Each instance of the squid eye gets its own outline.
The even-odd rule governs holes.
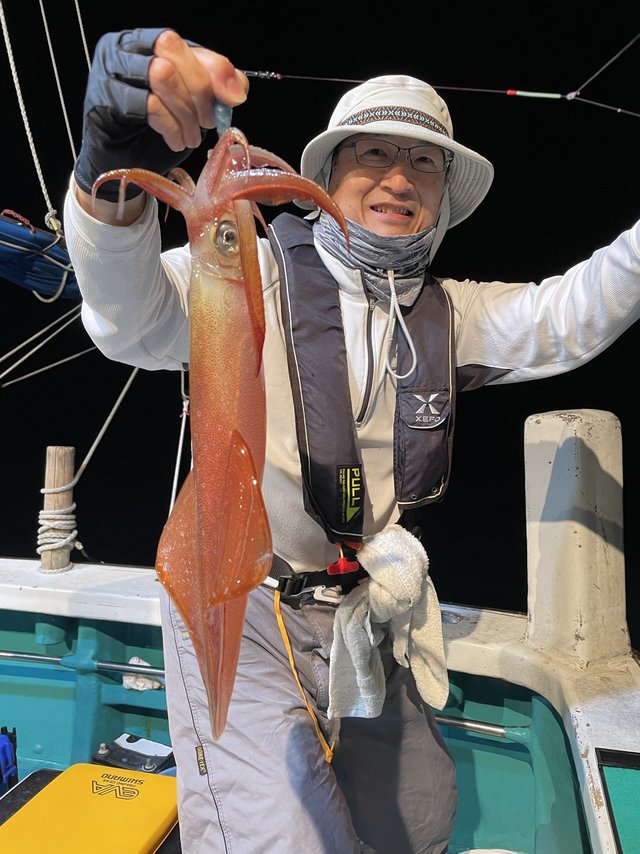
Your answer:
[[[212,226],[211,231],[211,240],[216,249],[224,256],[230,258],[235,257],[239,252],[240,247],[237,229],[235,223],[231,221],[224,221],[224,220]]]

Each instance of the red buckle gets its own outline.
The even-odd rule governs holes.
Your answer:
[[[327,566],[326,570],[329,575],[345,574],[358,571],[360,569],[360,565],[355,555],[356,548],[362,547],[360,543],[353,544],[348,544],[339,545],[340,557],[332,564]],[[345,557],[344,550],[345,545],[348,548],[349,552],[353,553],[353,557]]]

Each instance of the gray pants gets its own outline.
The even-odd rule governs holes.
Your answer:
[[[328,690],[328,663],[335,606],[313,602],[296,611],[284,602],[281,606],[300,678],[329,743],[338,735],[333,762],[328,764],[293,675],[275,616],[272,589],[260,587],[250,593],[237,675],[225,731],[216,743],[211,737],[206,694],[187,632],[164,591],[162,597],[166,676],[170,729],[177,766],[180,829],[183,854],[362,854],[444,854],[452,828],[456,804],[455,769],[429,707],[420,699],[409,671],[396,664],[386,641],[380,646],[387,676],[387,695],[382,715],[374,719],[345,718],[338,724],[327,720]]]

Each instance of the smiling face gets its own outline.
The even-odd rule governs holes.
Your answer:
[[[446,182],[446,172],[425,172],[415,169],[410,161],[408,152],[401,150],[394,164],[384,167],[364,165],[357,161],[353,143],[359,139],[367,139],[368,135],[360,134],[350,137],[336,148],[329,183],[329,193],[347,218],[381,236],[390,236],[419,233],[436,223]],[[415,138],[391,135],[376,135],[375,139],[391,142],[402,148],[408,148],[422,144]]]

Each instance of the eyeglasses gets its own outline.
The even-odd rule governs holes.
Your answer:
[[[420,145],[408,147],[402,147],[385,140],[369,138],[363,138],[340,146],[335,152],[348,148],[354,148],[357,163],[363,166],[377,168],[387,168],[393,165],[398,159],[400,151],[405,151],[412,166],[417,171],[427,173],[441,173],[447,170],[453,158],[453,154],[438,146],[432,145]]]

